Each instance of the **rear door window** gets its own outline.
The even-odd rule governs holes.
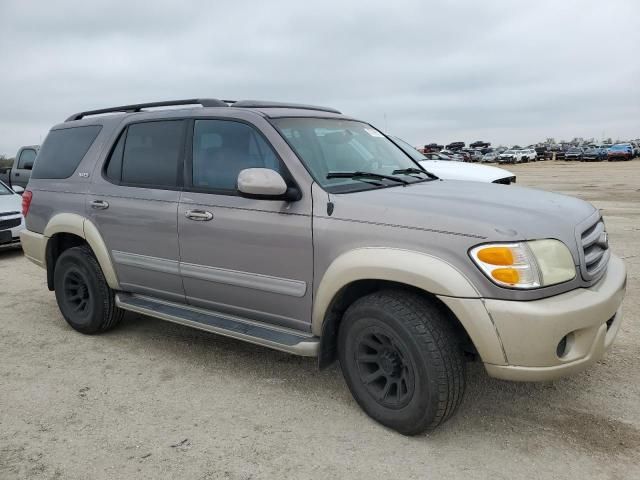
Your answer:
[[[74,172],[95,140],[102,127],[98,126],[83,126],[52,130],[47,136],[38,155],[33,169],[32,178],[39,179],[62,179],[70,177]]]
[[[129,125],[119,138],[112,152],[105,171],[106,177],[114,183],[130,186],[135,186],[151,188],[176,188],[182,186],[182,165],[185,131],[185,120],[170,120],[139,123]]]

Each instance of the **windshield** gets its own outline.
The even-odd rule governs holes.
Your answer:
[[[516,151],[512,150],[508,150],[503,153],[506,155],[511,155],[516,154]]]
[[[416,149],[408,143],[401,139],[397,137],[392,137],[396,144],[408,155],[415,161],[423,161],[427,159],[427,156],[422,154]],[[430,155],[432,154],[427,154]]]
[[[272,119],[273,123],[304,163],[316,182],[328,191],[334,193],[343,193],[385,186],[397,186],[403,183],[381,178],[374,179],[352,178],[327,178],[329,173],[346,172],[364,172],[378,175],[395,176],[409,183],[428,180],[425,174],[421,177],[412,172],[398,173],[397,170],[412,169],[423,169],[402,150],[380,132],[367,124],[355,121],[338,119],[304,118],[292,118]]]
[[[0,195],[12,195],[13,193],[1,180],[0,183]]]

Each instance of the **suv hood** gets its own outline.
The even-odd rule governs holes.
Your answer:
[[[330,195],[336,206],[332,217],[360,222],[390,225],[475,238],[476,243],[483,241],[508,241],[557,238],[565,242],[575,254],[576,246],[575,228],[578,224],[594,213],[595,209],[591,204],[577,198],[530,188],[478,182],[436,180],[411,185],[377,189],[348,194]]]
[[[496,180],[514,176],[514,174],[504,169],[496,167],[451,161],[433,160],[427,160],[419,162],[426,170],[445,180],[462,180],[488,182],[492,182]]]

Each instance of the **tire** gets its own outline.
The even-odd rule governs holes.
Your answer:
[[[115,295],[108,285],[99,264],[88,246],[79,246],[64,251],[57,260],[54,273],[54,282],[56,299],[60,310],[67,323],[74,329],[85,334],[94,334],[106,331],[116,326],[124,316],[124,311],[115,306]]]
[[[405,435],[415,435],[435,428],[452,416],[462,401],[465,385],[465,370],[464,359],[457,337],[445,312],[426,298],[413,293],[400,290],[385,290],[368,295],[354,302],[346,311],[339,328],[338,351],[341,368],[347,384],[355,400],[368,415],[380,423]]]

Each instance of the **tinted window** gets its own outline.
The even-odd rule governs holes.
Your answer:
[[[120,136],[115,147],[112,152],[109,160],[107,166],[105,173],[107,177],[115,183],[120,183],[122,180],[122,162],[123,158],[124,144],[126,136],[124,131]]]
[[[107,177],[118,183],[149,187],[175,187],[181,184],[182,170],[181,155],[183,148],[184,120],[176,121],[163,121],[133,124],[128,127],[125,133],[121,135],[113,151],[106,170]]]
[[[18,163],[18,169],[32,169],[34,164],[37,153],[34,149],[26,149],[21,152]]]
[[[194,127],[192,177],[193,186],[197,188],[226,191],[235,191],[237,187],[237,178],[240,171],[249,168],[268,168],[278,171],[284,176],[283,168],[278,158],[262,136],[253,128],[243,123],[223,120],[197,120]]]
[[[38,179],[60,179],[70,177],[76,169],[101,130],[102,126],[86,126],[52,130],[47,136],[37,157],[33,171],[32,177]]]

